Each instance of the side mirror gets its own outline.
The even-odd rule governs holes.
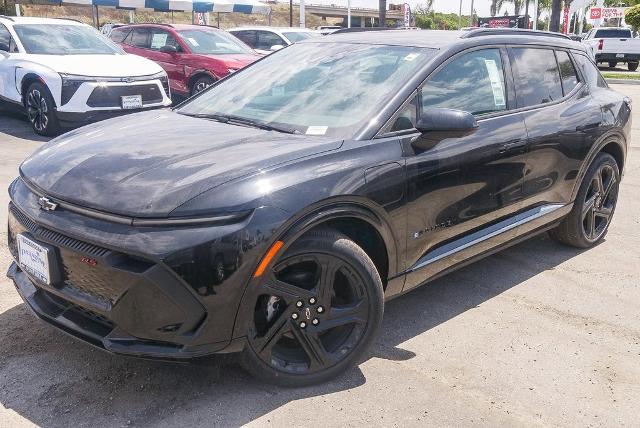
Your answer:
[[[270,50],[273,52],[277,51],[284,48],[284,46],[279,44],[271,46]]]
[[[159,51],[165,53],[170,54],[174,54],[178,53],[178,50],[175,46],[171,45],[166,45],[162,47],[161,47]]]
[[[442,108],[429,108],[424,110],[415,127],[422,133],[422,136],[416,139],[412,144],[421,149],[425,150],[431,147],[438,142],[447,138],[457,138],[472,134],[478,127],[475,117],[469,112],[459,110]]]

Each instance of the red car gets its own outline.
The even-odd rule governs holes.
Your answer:
[[[109,37],[115,42],[121,45],[126,52],[153,60],[163,67],[168,74],[172,93],[182,96],[190,96],[203,90],[219,79],[262,57],[241,41],[227,32],[210,27],[190,25],[152,24],[136,24],[115,28]]]

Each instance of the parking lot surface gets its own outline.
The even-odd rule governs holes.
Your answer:
[[[334,426],[373,425],[396,426],[440,425],[527,426],[638,426],[640,391],[640,197],[640,86],[614,85],[617,90],[633,97],[635,107],[633,137],[615,218],[605,241],[593,249],[582,251],[552,243],[544,234],[453,273],[387,304],[381,336],[362,363],[331,383],[300,389],[285,389],[258,383],[238,368],[232,356],[194,364],[171,364],[123,358],[91,348],[34,319],[7,278],[0,278],[0,426],[234,426],[245,424],[260,426]],[[6,224],[7,187],[22,160],[41,144],[21,117],[0,115],[0,224]],[[5,227],[0,228],[0,267],[4,274],[10,262]]]

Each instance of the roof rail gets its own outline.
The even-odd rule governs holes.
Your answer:
[[[342,28],[335,31],[330,34],[335,34],[346,33],[359,32],[380,31],[390,30],[394,30],[396,28],[380,27],[353,27],[349,28]]]
[[[559,33],[546,31],[512,28],[478,28],[465,32],[460,38],[469,38],[496,35],[525,35],[532,36],[553,37],[571,40],[569,36]]]
[[[6,19],[10,21],[14,21],[13,17],[4,15],[0,15],[0,18]]]

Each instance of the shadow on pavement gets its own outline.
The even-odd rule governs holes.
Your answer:
[[[301,389],[285,389],[258,383],[237,367],[234,356],[217,357],[204,363],[174,364],[131,359],[107,354],[76,341],[34,319],[23,303],[0,315],[0,403],[38,426],[78,426],[125,425],[148,426],[181,422],[187,425],[212,425],[235,426],[249,422],[295,400],[351,389],[364,384],[367,380],[357,366],[330,383]],[[413,352],[402,349],[403,343],[516,286],[536,275],[578,255],[578,250],[557,245],[544,235],[525,242],[460,270],[388,303],[381,334],[365,361],[374,358],[405,361],[416,356]]]
[[[0,108],[0,133],[6,134],[18,138],[36,141],[47,141],[51,138],[40,136],[34,132],[27,118],[23,114],[5,109]]]

